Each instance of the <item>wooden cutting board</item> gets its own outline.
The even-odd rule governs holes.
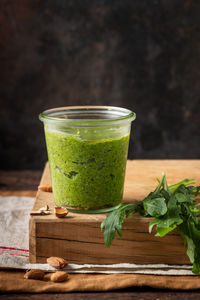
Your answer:
[[[148,224],[150,219],[141,217],[137,215],[132,216],[125,220],[123,227],[123,234],[122,238],[114,241],[110,248],[106,247],[103,240],[103,234],[100,230],[100,224],[104,220],[106,215],[102,214],[93,215],[69,213],[67,217],[63,218],[56,218],[53,213],[54,205],[52,193],[38,191],[35,203],[33,210],[36,210],[48,204],[51,210],[52,214],[48,216],[30,216],[30,262],[46,262],[46,258],[52,256],[57,256],[62,257],[71,263],[75,263],[82,264],[86,263],[99,264],[130,263],[147,264],[155,263],[176,264],[190,264],[189,260],[186,254],[182,239],[176,230],[175,230],[165,237],[160,238],[148,233]],[[124,196],[124,201],[133,202],[142,199],[157,186],[156,178],[161,178],[161,174],[164,170],[167,176],[168,184],[173,184],[185,178],[195,178],[196,184],[200,185],[200,160],[135,160],[127,162]],[[41,184],[47,184],[51,183],[48,162],[42,175]]]

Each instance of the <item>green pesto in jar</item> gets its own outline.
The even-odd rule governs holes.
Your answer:
[[[99,140],[82,140],[77,137],[53,131],[45,131],[48,154],[53,190],[54,200],[57,206],[63,206],[86,210],[92,210],[116,206],[121,202],[123,195],[123,188],[129,139],[129,135],[118,138]]]

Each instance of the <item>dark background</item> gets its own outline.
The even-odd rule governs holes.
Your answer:
[[[0,0],[0,169],[41,169],[47,159],[42,125],[38,119],[38,114],[48,108],[71,105],[111,105],[129,108],[137,113],[137,120],[133,122],[129,154],[129,158],[199,158],[200,148],[200,0],[109,0],[105,1],[89,0]]]

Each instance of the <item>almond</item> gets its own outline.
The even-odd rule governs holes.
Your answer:
[[[38,269],[33,269],[31,270],[26,273],[25,273],[24,277],[25,279],[29,279],[42,280],[45,274],[46,273],[42,270]]]
[[[56,217],[61,218],[65,217],[68,213],[68,210],[66,208],[60,207],[55,207],[54,209],[54,213]]]
[[[40,208],[39,210],[42,211],[49,211],[49,207],[50,206],[46,205],[45,206]]]
[[[53,273],[50,278],[52,280],[50,281],[57,282],[62,282],[67,280],[68,278],[68,274],[66,272],[62,271],[58,271],[58,272]]]
[[[49,257],[51,258],[47,258],[47,263],[53,267],[58,269],[62,269],[68,264],[67,261],[62,258],[58,257]]]
[[[36,211],[31,211],[30,215],[34,216],[41,215],[45,215],[45,212],[43,211],[38,210]]]
[[[38,189],[45,192],[52,192],[52,185],[50,184],[46,184],[42,185],[40,185],[39,184]]]
[[[46,215],[50,215],[52,213],[49,211],[42,211],[42,214]]]
[[[31,211],[30,215],[33,216],[44,215],[48,215],[52,213],[49,211],[42,211],[44,210],[40,211],[42,210],[38,210],[36,211]]]
[[[33,211],[29,214],[33,216],[42,215],[47,215],[51,214],[50,209],[49,211],[49,206],[48,205],[44,205],[46,206],[42,207],[38,210]]]

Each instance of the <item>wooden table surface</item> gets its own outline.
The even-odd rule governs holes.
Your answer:
[[[154,289],[146,287],[133,287],[127,289],[109,292],[89,292],[79,293],[81,292],[73,293],[65,293],[43,294],[26,294],[22,293],[18,294],[14,293],[10,294],[1,294],[0,299],[20,299],[25,300],[46,299],[51,300],[55,299],[59,300],[66,299],[74,300],[81,299],[121,299],[126,300],[133,299],[142,300],[158,299],[169,300],[179,299],[183,300],[188,299],[192,300],[200,299],[200,291],[190,291],[188,292],[184,291],[162,290]],[[26,171],[23,170],[19,171],[0,171],[0,194],[6,194],[6,191],[16,191],[27,190],[31,191],[34,190],[36,191],[41,177],[42,171]]]

